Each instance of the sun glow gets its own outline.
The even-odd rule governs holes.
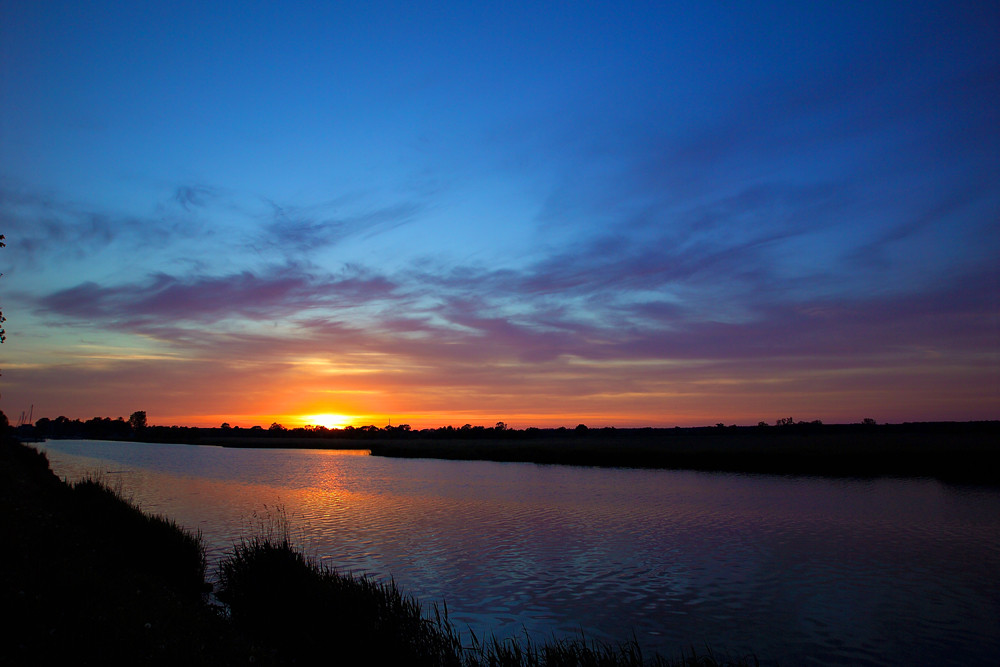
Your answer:
[[[333,413],[326,413],[322,414],[308,415],[303,417],[304,422],[309,425],[322,426],[329,429],[340,429],[352,423],[352,418],[346,415]]]

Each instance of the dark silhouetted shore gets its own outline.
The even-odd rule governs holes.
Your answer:
[[[530,438],[459,440],[409,439],[370,443],[372,455],[539,463],[794,475],[853,477],[931,477],[947,481],[992,484],[1000,483],[1000,472],[990,463],[1000,448],[1000,422],[970,423],[932,423],[871,426],[851,425],[798,425],[783,427],[721,427],[678,429],[620,429],[555,432],[543,431]]]
[[[336,429],[318,427],[287,429],[275,423],[269,428],[146,426],[135,430],[124,420],[97,419],[81,422],[62,418],[40,420],[33,426],[19,428],[21,438],[81,438],[212,445],[230,447],[269,448],[364,449],[377,456],[666,469],[844,477],[928,477],[957,482],[1000,485],[1000,473],[992,463],[994,453],[1000,450],[1000,421],[831,424],[779,420],[781,425],[695,427],[691,428],[607,428],[511,429],[501,422],[494,427],[470,426],[415,430],[406,425]]]

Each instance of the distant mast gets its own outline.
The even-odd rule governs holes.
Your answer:
[[[27,421],[25,418],[25,413],[22,409],[19,420],[18,426],[22,426],[26,424],[32,424],[33,412],[33,404],[31,404],[29,414],[28,412]]]

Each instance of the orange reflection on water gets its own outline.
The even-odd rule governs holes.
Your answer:
[[[383,559],[389,550],[393,555],[416,553],[425,548],[420,535],[440,535],[455,527],[456,537],[451,547],[475,552],[495,548],[487,535],[470,535],[457,528],[480,509],[481,500],[442,497],[431,480],[401,486],[393,484],[378,466],[365,466],[365,474],[348,462],[369,455],[368,450],[268,450],[266,467],[246,466],[239,481],[218,476],[191,476],[135,468],[121,473],[124,487],[146,511],[171,517],[187,530],[202,533],[210,567],[243,538],[259,535],[280,538],[286,536],[310,557],[342,571],[386,576]],[[233,454],[260,455],[254,450],[237,451]]]

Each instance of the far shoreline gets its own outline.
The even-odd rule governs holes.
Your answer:
[[[71,437],[249,448],[298,448],[336,450],[368,450],[373,456],[459,460],[477,460],[600,467],[635,468],[832,477],[929,477],[949,482],[1000,485],[1000,473],[992,463],[994,453],[1000,449],[1000,421],[975,422],[920,422],[878,425],[872,424],[827,425],[801,422],[779,426],[614,429],[463,429],[391,430],[374,428],[338,431],[231,429],[151,426],[123,437],[77,434]]]

